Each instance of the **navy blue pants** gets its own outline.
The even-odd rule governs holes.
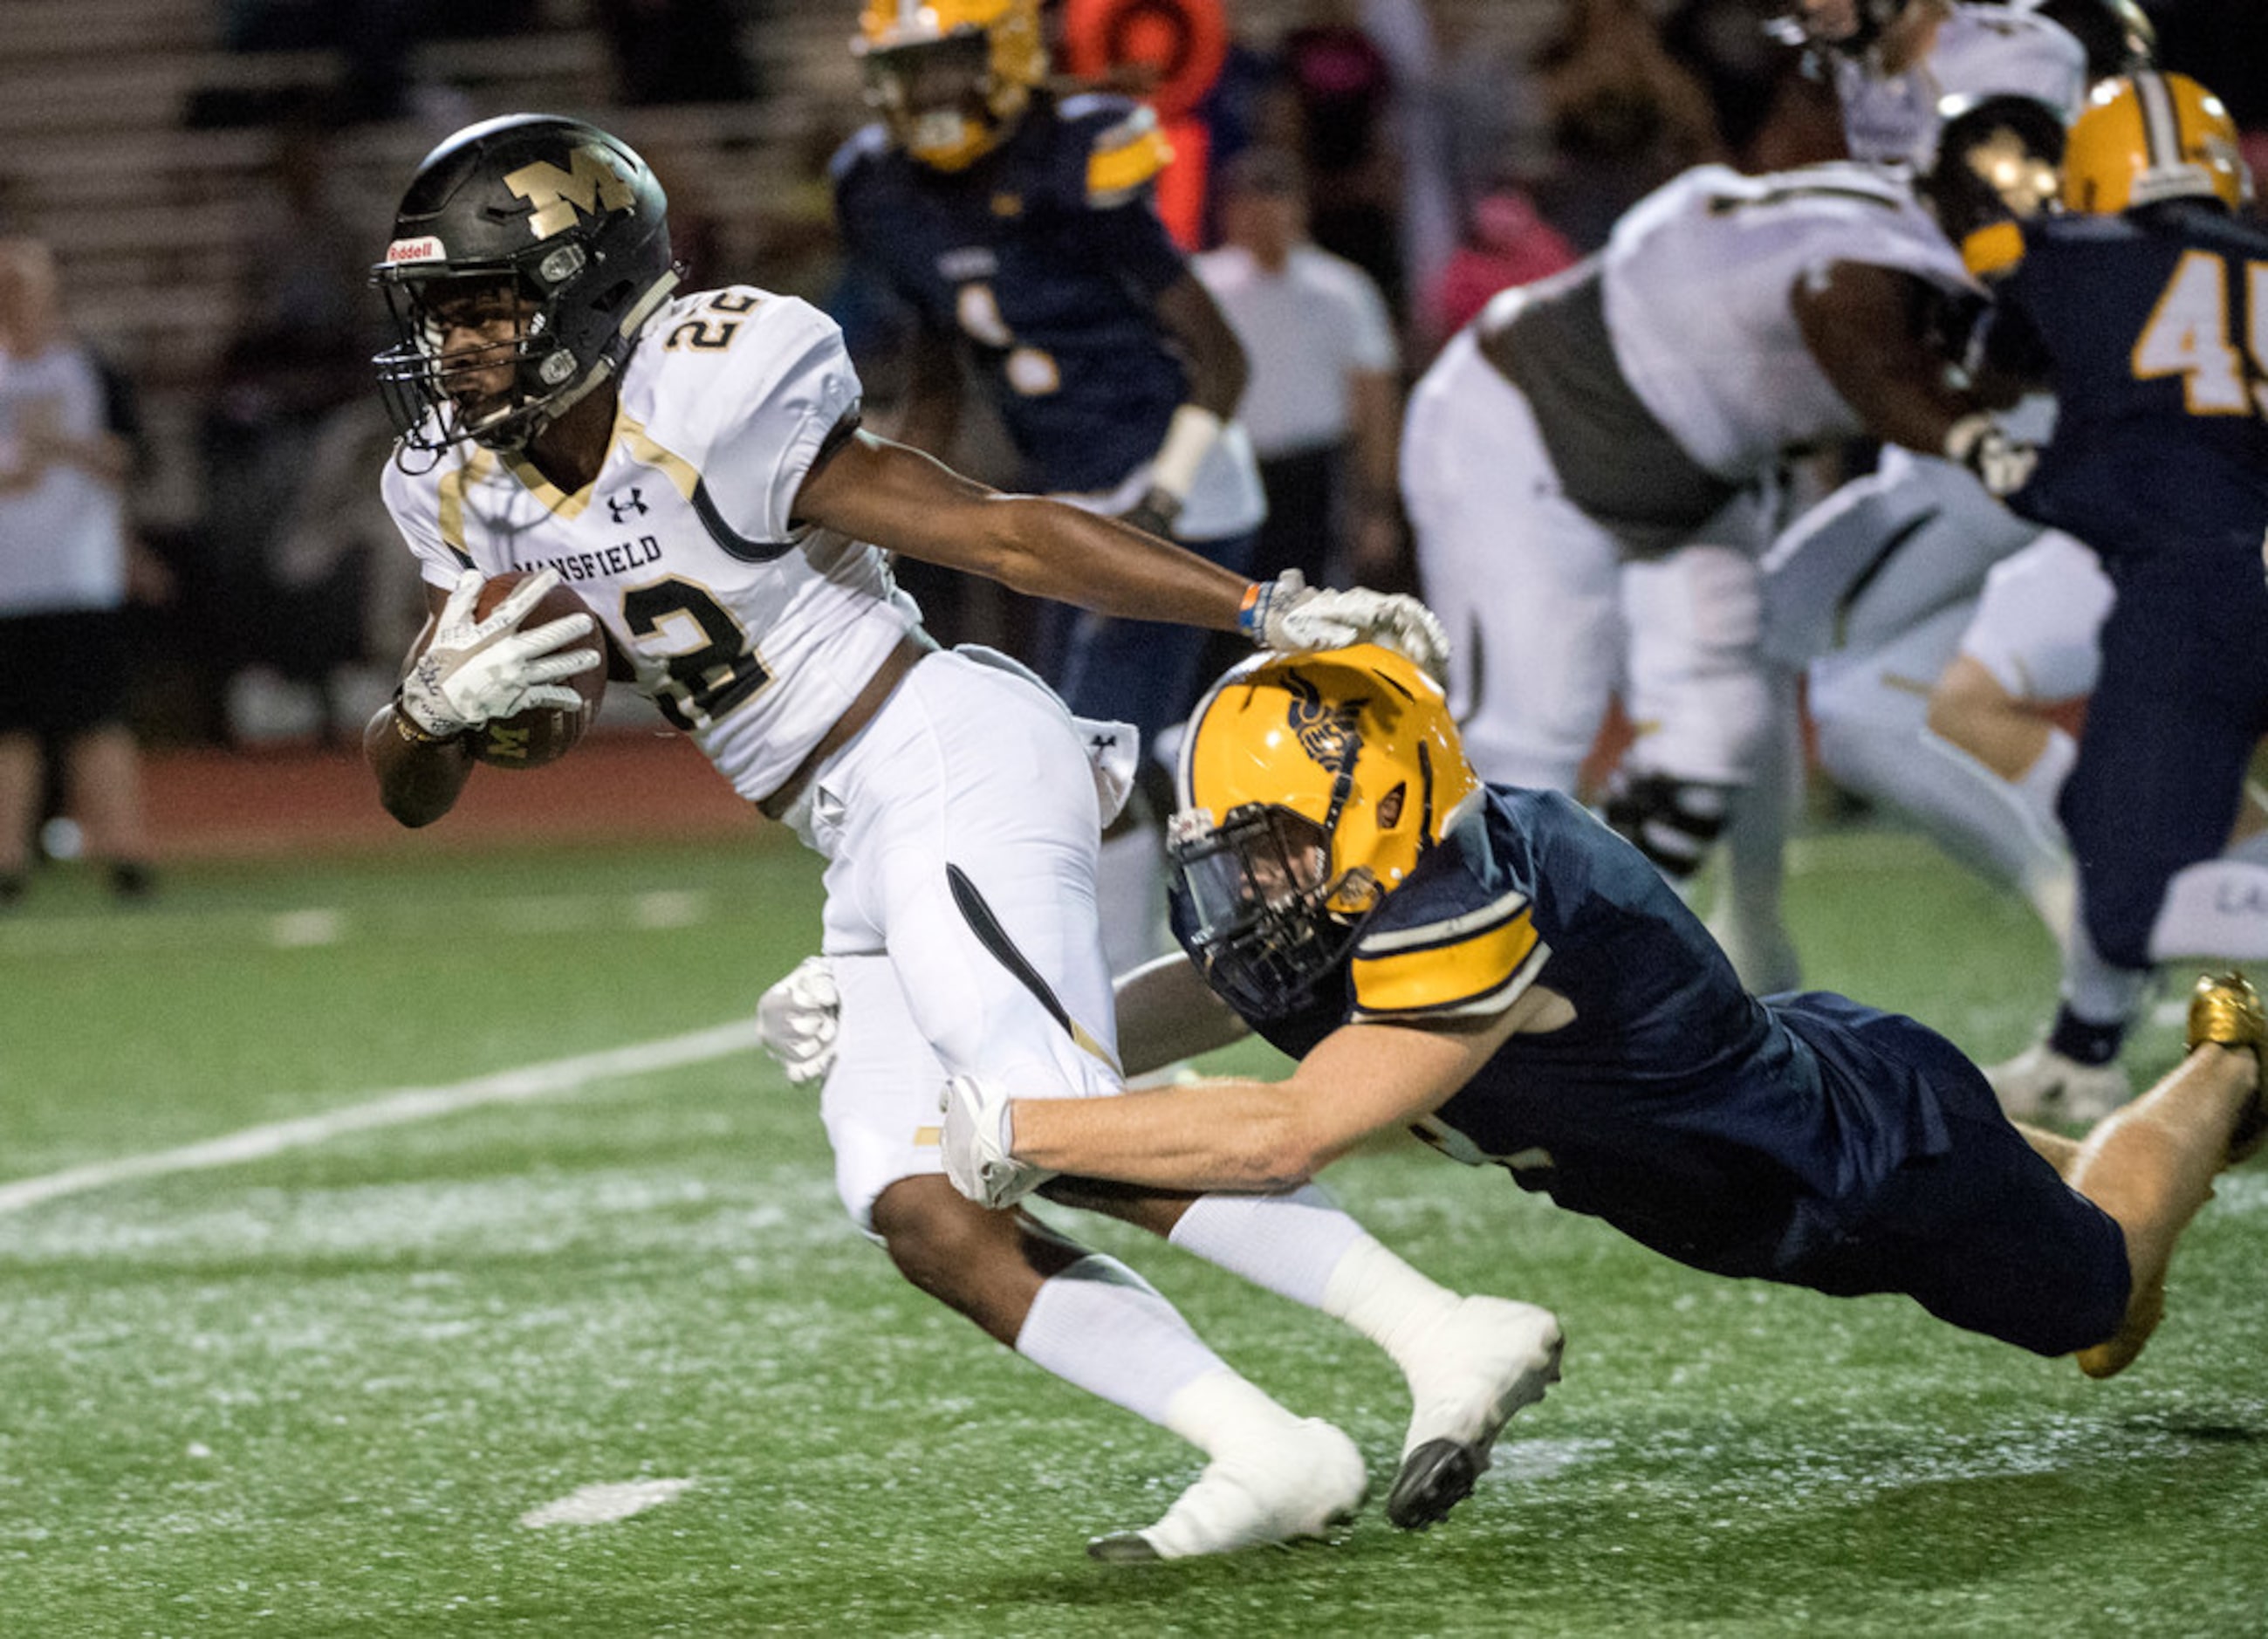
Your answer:
[[[2076,761],[2058,808],[2077,858],[2085,928],[2097,952],[2115,966],[2150,967],[2149,935],[2173,875],[2222,852],[2241,803],[2243,779],[2256,744],[2268,730],[2268,594],[2259,558],[2250,551],[2196,550],[2108,559],[2117,598],[2102,631],[2102,673],[2088,709]]]

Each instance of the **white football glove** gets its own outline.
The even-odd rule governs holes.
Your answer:
[[[825,1080],[836,1059],[841,999],[828,957],[815,955],[806,959],[762,995],[756,1016],[760,1044],[780,1066],[792,1086]]]
[[[1415,597],[1366,589],[1319,589],[1307,587],[1300,570],[1288,569],[1274,581],[1260,586],[1257,597],[1241,620],[1241,629],[1263,647],[1280,653],[1343,647],[1368,641],[1393,649],[1439,679],[1444,676],[1449,651],[1447,635],[1435,615]]]
[[[2028,484],[2041,456],[2039,447],[2013,435],[1994,416],[1979,410],[1961,417],[1948,432],[1943,454],[1968,469],[1995,498],[2004,498]]]
[[[1009,1207],[1057,1175],[1051,1171],[1016,1161],[1010,1154],[1012,1145],[1012,1104],[1006,1092],[972,1075],[949,1077],[940,1104],[945,1114],[940,1141],[946,1176],[956,1190],[969,1199],[995,1210]]]
[[[593,631],[593,619],[587,612],[551,622],[523,633],[518,624],[560,580],[556,570],[546,568],[517,584],[486,618],[475,622],[472,613],[485,578],[479,570],[464,570],[440,613],[431,639],[405,676],[398,697],[400,708],[419,728],[437,738],[448,738],[490,721],[536,707],[576,711],[583,703],[578,690],[559,681],[601,663],[601,656],[586,647],[568,654],[552,652]]]

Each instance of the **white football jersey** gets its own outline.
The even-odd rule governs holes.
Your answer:
[[[2059,26],[2027,10],[1999,4],[1955,4],[1943,22],[1928,53],[1903,74],[1881,77],[1868,60],[1836,54],[1831,60],[1849,152],[1854,159],[1925,169],[1933,162],[1943,100],[1951,97],[1975,99],[2005,93],[2031,96],[2057,108],[2067,121],[2079,112],[2087,85],[2087,55],[2077,40]]]
[[[553,566],[593,609],[637,670],[637,687],[695,740],[743,797],[766,797],[799,765],[920,614],[893,581],[881,550],[828,530],[790,525],[793,501],[824,445],[858,408],[862,391],[836,324],[804,301],[744,286],[681,296],[655,316],[624,366],[613,439],[599,475],[585,491],[564,495],[519,457],[459,444],[423,473],[387,467],[383,497],[431,585],[449,587],[467,565],[489,573]]]
[[[1602,274],[1607,324],[1616,362],[1637,395],[1697,461],[1729,482],[1742,483],[1766,470],[1790,447],[1858,434],[1862,425],[1814,359],[1799,329],[1790,296],[1797,283],[1840,261],[1902,269],[1952,290],[1977,291],[1958,255],[1902,180],[1875,167],[1835,163],[1751,177],[1715,164],[1690,169],[1637,203],[1617,224],[1603,253]]]

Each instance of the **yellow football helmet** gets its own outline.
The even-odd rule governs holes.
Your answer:
[[[1200,704],[1185,733],[1178,772],[1179,809],[1168,827],[1174,918],[1216,988],[1248,1017],[1278,1016],[1298,1006],[1341,962],[1362,921],[1441,838],[1484,788],[1465,757],[1441,687],[1407,658],[1374,645],[1329,652],[1257,655],[1227,672]]]
[[[2086,107],[2068,132],[2064,161],[2064,199],[2067,209],[2104,215],[2181,197],[2216,197],[2230,210],[2239,209],[2252,197],[2251,177],[2240,154],[2236,126],[2221,100],[2187,75],[2144,71],[2099,82],[2089,94]]]
[[[1036,0],[866,0],[851,49],[865,69],[867,101],[880,112],[897,143],[920,164],[947,172],[963,169],[1002,141],[1049,70]]]

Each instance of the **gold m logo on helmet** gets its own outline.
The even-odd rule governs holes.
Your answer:
[[[534,206],[528,221],[534,237],[540,240],[574,226],[581,216],[628,208],[635,203],[632,185],[600,148],[582,147],[571,151],[569,169],[564,171],[547,161],[536,161],[505,174],[503,181],[512,194]]]

